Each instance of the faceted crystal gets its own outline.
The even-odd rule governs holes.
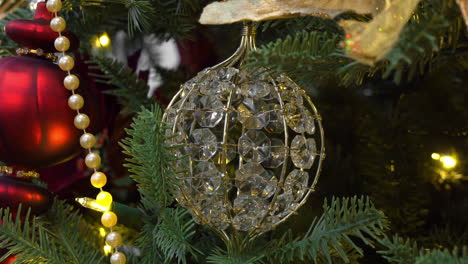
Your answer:
[[[234,84],[228,81],[224,81],[214,80],[209,83],[200,87],[200,92],[205,95],[220,95],[225,94],[235,88]]]
[[[268,204],[267,200],[261,198],[243,194],[240,194],[234,201],[234,212],[236,212],[236,216],[233,218],[232,223],[235,229],[243,231],[250,231],[254,229],[258,224],[261,219],[267,214],[268,208]]]
[[[294,201],[299,201],[304,196],[307,191],[309,176],[308,172],[299,170],[298,169],[294,169],[287,177],[285,181],[284,188],[285,192],[287,192],[291,193],[294,199]]]
[[[230,210],[229,206],[225,206],[224,202],[224,198],[221,196],[213,196],[208,199],[202,201],[195,206],[198,211],[207,222],[220,230],[224,230],[228,228],[230,224],[230,221],[227,214],[227,210]],[[191,212],[194,217],[195,222],[201,224],[200,218],[196,214],[192,209]]]
[[[224,113],[224,105],[219,97],[215,95],[210,95],[206,96],[203,96],[199,99],[202,106],[202,109],[195,112],[194,116],[196,120],[201,127],[207,127],[212,128],[216,126],[223,119]]]
[[[193,173],[195,178],[191,182],[193,188],[197,190],[198,192],[206,194],[214,194],[220,187],[222,183],[222,179],[223,175],[216,167],[214,163],[208,162],[199,162],[195,167]]]
[[[287,117],[287,123],[290,128],[294,131],[298,133],[303,133],[307,132],[309,134],[315,134],[315,125],[314,120],[309,110],[302,106],[297,106],[293,103],[289,103],[285,105],[285,109]]]
[[[271,133],[282,133],[284,130],[283,116],[280,105],[278,104],[269,104],[262,106],[262,111],[265,112],[266,120],[267,124],[265,128],[265,129]]]
[[[312,167],[315,157],[317,154],[316,144],[315,139],[311,138],[306,139],[304,136],[298,135],[292,140],[290,154],[293,162],[296,167],[304,169],[309,169]]]
[[[293,195],[289,192],[284,192],[278,196],[273,208],[274,209],[271,213],[271,214],[281,218],[286,216],[295,210],[296,205],[298,204],[294,203],[294,199]]]
[[[238,188],[240,193],[244,194],[248,194],[252,196],[259,196],[263,198],[268,198],[272,196],[276,190],[278,181],[276,177],[271,173],[263,168],[260,164],[250,162],[243,165],[236,173],[236,185]]]
[[[183,98],[180,102],[180,109],[191,110],[193,110],[197,108],[200,103],[200,98],[196,92],[191,92],[191,93],[186,96],[188,96],[186,100],[184,99]]]
[[[255,162],[260,163],[269,157],[270,153],[270,149],[271,143],[267,136],[263,132],[255,130],[248,130],[239,140],[238,144],[239,150],[240,155],[244,158],[245,161],[250,162]]]
[[[266,104],[263,100],[259,100],[251,98],[245,98],[242,103],[238,108],[239,116],[239,121],[243,124],[245,128],[250,129],[262,129],[266,124],[266,115],[264,111],[262,111],[262,106]]]
[[[297,92],[291,88],[290,87],[280,86],[279,93],[280,91],[281,98],[283,102],[291,103],[296,105],[297,106],[303,106],[303,97],[297,94]]]
[[[231,68],[222,68],[218,71],[217,76],[218,79],[222,81],[232,81],[235,76],[239,73],[239,70],[235,68],[229,67]]]
[[[223,164],[229,164],[232,160],[236,158],[237,154],[237,148],[233,140],[229,138],[227,144],[221,146],[216,155],[213,159],[215,163],[220,165]]]
[[[270,154],[268,158],[262,164],[264,167],[269,168],[276,168],[283,164],[287,154],[287,151],[283,143],[280,139],[274,138],[272,139],[271,140],[271,145],[269,150]]]
[[[188,152],[192,155],[193,159],[199,161],[207,161],[215,155],[217,151],[217,140],[216,136],[212,133],[210,129],[206,128],[201,129],[194,129],[189,138]]]
[[[267,82],[261,81],[256,81],[254,82],[246,82],[241,85],[241,93],[245,96],[253,98],[260,98],[265,97],[269,95],[273,88],[272,85]]]

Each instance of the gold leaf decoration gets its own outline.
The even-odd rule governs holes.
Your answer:
[[[200,18],[200,24],[228,24],[246,20],[257,21],[307,15],[322,16],[320,17],[332,18],[344,12],[351,11],[361,14],[374,14],[385,7],[386,0],[230,0],[222,2],[216,2],[206,5]]]
[[[386,9],[377,15],[369,22],[362,22],[351,20],[346,20],[339,23],[344,29],[346,33],[345,45],[346,53],[348,56],[364,64],[372,65],[383,57],[386,53],[390,51],[397,41],[403,28],[412,15],[420,0],[394,0]]]

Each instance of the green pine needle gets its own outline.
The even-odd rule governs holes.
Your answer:
[[[162,121],[162,112],[158,105],[154,105],[149,109],[142,109],[133,120],[130,128],[125,130],[129,136],[122,141],[123,153],[129,156],[125,165],[129,170],[131,176],[137,183],[142,200],[143,207],[148,210],[156,211],[167,206],[172,203],[174,199],[171,194],[175,185],[174,169],[171,163],[176,159],[170,152],[169,147],[165,145],[165,141],[168,139],[165,135],[166,126]]]
[[[143,107],[148,107],[154,102],[147,97],[148,89],[146,82],[138,78],[138,77],[134,71],[123,64],[113,59],[102,56],[96,56],[93,61],[87,62],[90,64],[96,64],[97,66],[92,66],[89,68],[99,68],[105,75],[95,74],[90,74],[95,77],[100,81],[107,84],[116,86],[117,89],[105,91],[105,93],[116,96],[120,104],[124,106],[123,111],[125,113],[136,113]]]
[[[59,200],[55,200],[51,208],[45,215],[45,217],[32,217],[29,210],[25,213],[19,208],[16,216],[14,219],[9,209],[0,209],[0,217],[2,224],[0,227],[0,248],[5,248],[10,251],[0,259],[1,261],[12,255],[16,255],[17,259],[14,263],[28,263],[37,264],[41,263],[60,264],[66,263],[75,264],[95,264],[104,263],[104,257],[98,249],[93,247],[93,242],[97,239],[78,213],[72,211],[72,207]]]
[[[337,256],[348,263],[350,254],[349,248],[357,252],[358,254],[363,255],[362,249],[356,245],[352,238],[358,239],[370,246],[374,246],[374,241],[382,237],[387,226],[387,222],[383,213],[375,208],[368,198],[360,197],[338,199],[333,198],[329,206],[325,200],[324,207],[324,213],[319,219],[315,219],[305,236],[301,238],[292,239],[292,237],[285,235],[279,242],[278,249],[268,253],[268,259],[273,263],[291,263],[295,260],[333,263],[332,259]],[[333,252],[336,256],[332,255]]]

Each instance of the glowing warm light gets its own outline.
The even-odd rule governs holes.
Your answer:
[[[448,156],[442,156],[441,155],[440,160],[442,163],[444,168],[450,169],[455,167],[457,163],[457,161],[454,157]]]
[[[111,252],[112,254],[112,248],[111,246],[106,244],[103,249],[106,256],[110,254]]]
[[[105,47],[106,47],[110,45],[110,39],[108,35],[106,34],[108,33],[103,33],[100,37],[99,35],[98,41],[100,46]]]
[[[100,204],[95,200],[91,198],[85,197],[82,197],[74,199],[81,205],[86,208],[101,212],[105,212],[110,210],[110,206],[104,206]]]
[[[441,156],[440,155],[439,153],[432,153],[431,156],[431,158],[435,160],[439,160]]]
[[[99,227],[99,233],[101,237],[105,237],[106,235],[107,234],[105,229],[101,227],[100,229]]]

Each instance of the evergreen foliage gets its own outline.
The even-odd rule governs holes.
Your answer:
[[[320,218],[313,221],[308,231],[303,237],[294,239],[283,237],[279,247],[268,256],[270,263],[294,263],[294,260],[309,261],[316,263],[333,263],[331,254],[335,254],[341,258],[346,262],[349,262],[347,250],[353,250],[363,256],[363,250],[353,242],[352,237],[357,238],[366,244],[372,246],[376,240],[383,236],[387,223],[383,213],[375,208],[368,198],[360,197],[338,199],[333,198],[329,205],[325,200],[324,207],[324,213]]]
[[[56,264],[71,263],[75,264],[90,263],[104,263],[104,257],[101,252],[94,247],[96,238],[90,228],[84,221],[80,215],[71,206],[60,200],[55,200],[50,210],[46,213],[45,217],[32,217],[29,210],[25,213],[19,208],[14,218],[9,208],[5,209],[0,209],[0,218],[2,222],[0,226],[0,247],[9,249],[8,254],[0,258],[0,262],[11,254],[16,254],[17,258],[16,263],[47,263]]]
[[[149,106],[154,102],[149,98],[147,97],[148,89],[146,82],[140,79],[133,70],[114,59],[102,56],[97,56],[89,63],[97,66],[90,66],[90,69],[98,69],[104,73],[102,74],[89,74],[97,78],[97,82],[99,82],[115,86],[117,89],[105,91],[106,93],[117,97],[119,103],[124,106],[122,111],[125,113],[137,113],[142,107]]]
[[[427,214],[427,193],[413,193],[420,181],[415,180],[414,160],[401,161],[402,152],[407,152],[412,139],[406,128],[419,125],[410,116],[402,114],[406,108],[394,110],[389,122],[377,130],[375,113],[355,112],[363,118],[354,128],[360,139],[357,148],[361,178],[368,189],[379,208],[387,203],[385,214],[393,219],[402,218],[401,222],[390,224],[385,215],[367,197],[335,198],[324,202],[322,215],[314,219],[306,233],[275,230],[242,246],[240,240],[233,239],[232,244],[224,245],[216,235],[205,227],[196,224],[187,210],[177,205],[172,194],[176,185],[174,160],[171,149],[165,142],[171,138],[165,133],[168,127],[162,121],[162,111],[147,95],[148,85],[126,65],[106,57],[95,56],[90,63],[90,69],[99,69],[103,74],[92,74],[101,82],[117,88],[106,92],[117,97],[126,114],[136,114],[121,145],[128,156],[126,166],[137,184],[141,199],[141,209],[146,217],[135,245],[141,252],[141,257],[128,258],[134,263],[144,264],[165,263],[265,264],[270,263],[357,263],[369,248],[375,248],[385,261],[398,264],[425,263],[468,264],[468,249],[425,249],[413,240],[390,234],[396,231],[406,234],[411,230],[415,232],[428,223],[420,219]],[[425,74],[447,58],[461,52],[466,45],[461,40],[465,31],[455,0],[423,0],[404,29],[396,46],[373,67],[360,64],[347,57],[341,47],[343,32],[335,23],[342,18],[369,21],[371,16],[345,14],[333,20],[310,17],[274,20],[261,23],[258,29],[268,37],[260,37],[264,44],[252,56],[247,67],[262,67],[289,74],[300,83],[315,87],[338,80],[341,85],[348,87],[359,85],[372,78],[388,79],[397,84],[413,81],[420,75]],[[90,40],[103,32],[114,33],[121,29],[136,40],[144,34],[154,34],[161,38],[187,39],[197,26],[198,15],[209,0],[64,0],[64,16],[69,23],[68,28],[83,40],[82,51],[90,53]],[[11,250],[2,259],[12,254],[17,255],[17,263],[107,263],[99,249],[102,243],[81,216],[63,201],[55,200],[50,210],[43,216],[34,217],[21,211],[14,217],[9,209],[0,209],[0,247]],[[17,45],[2,34],[0,38],[0,57],[13,55]],[[29,8],[18,8],[0,23],[3,27],[10,19],[30,18],[32,14]],[[388,160],[395,161],[400,170],[398,175],[389,168]],[[401,197],[395,198],[389,189],[397,183]],[[171,87],[179,86],[174,73],[163,72],[171,77]],[[392,145],[394,141],[404,142],[404,150]],[[466,57],[456,65],[466,70]],[[396,226],[401,228],[388,230]]]
[[[345,56],[340,44],[343,37],[343,32],[330,24],[330,20],[324,20],[320,18],[300,18],[284,21],[273,21],[265,23],[261,28],[266,31],[277,26],[283,29],[278,31],[285,34],[275,41],[261,46],[254,56],[255,60],[251,62],[253,65],[271,68],[281,72],[287,72],[303,83],[318,83],[325,77],[339,79],[341,84],[347,86],[355,84],[361,84],[367,78],[377,74],[386,79],[391,79],[397,84],[411,80],[418,74],[425,73],[441,50],[448,50],[452,52],[458,47],[460,36],[465,29],[457,6],[454,0],[443,1],[435,0],[426,0],[421,3],[409,22],[404,28],[399,40],[396,45],[382,60],[372,67],[355,62]],[[352,19],[368,20],[368,17],[353,15]],[[312,30],[307,32],[295,32],[290,28]],[[340,16],[336,20],[344,17]]]
[[[154,105],[149,109],[142,109],[134,119],[130,128],[126,130],[128,137],[122,141],[123,153],[129,156],[126,164],[132,177],[137,183],[141,197],[141,202],[145,209],[155,212],[170,205],[173,201],[172,192],[175,186],[173,174],[174,170],[172,163],[175,159],[171,153],[169,147],[164,144],[168,137],[164,135],[167,128],[162,121],[162,112],[158,105]]]

